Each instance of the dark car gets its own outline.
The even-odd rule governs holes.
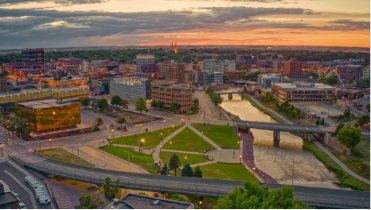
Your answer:
[[[149,112],[149,110],[147,109],[145,109],[145,112]]]

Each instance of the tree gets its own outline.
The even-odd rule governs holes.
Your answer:
[[[361,125],[361,126],[370,122],[370,117],[367,115],[363,115],[365,116],[360,117],[358,123],[359,121],[359,125]]]
[[[314,72],[310,72],[306,73],[316,78],[319,78],[318,74]]]
[[[163,102],[159,101],[157,103],[157,107],[159,108],[163,108],[164,106]]]
[[[181,176],[186,176],[193,177],[193,170],[188,163],[186,163],[181,172]]]
[[[223,74],[223,81],[226,81],[231,79],[229,75]]]
[[[170,161],[169,166],[170,170],[174,170],[175,174],[176,177],[176,173],[179,168],[180,162],[179,158],[176,153],[174,153],[171,158]]]
[[[321,125],[325,125],[324,117],[323,119],[322,117],[321,124]]]
[[[59,76],[57,76],[53,78],[55,79],[53,80],[57,81],[61,80],[61,77]]]
[[[117,95],[114,95],[111,99],[111,104],[114,105],[121,105],[122,106],[123,105],[122,101],[123,101],[121,97]]]
[[[340,82],[337,76],[329,76],[331,77],[327,78],[327,83],[330,85],[338,85]]]
[[[121,116],[123,117],[119,117],[117,120],[117,123],[121,125],[122,128],[122,124],[126,122],[126,121],[125,117]]]
[[[129,103],[126,99],[123,99],[122,102],[122,106],[126,107]]]
[[[176,113],[176,111],[180,109],[181,105],[180,107],[180,104],[176,103],[171,103],[170,106],[170,111],[174,111],[172,112]]]
[[[200,99],[196,98],[194,99],[193,100],[193,104],[195,105],[199,105],[199,100]]]
[[[162,168],[160,173],[162,174],[160,175],[167,175],[168,174],[167,170],[168,172],[168,168],[166,163]]]
[[[94,199],[91,195],[80,194],[79,199],[80,204],[75,206],[74,208],[77,209],[99,209],[104,203],[104,201],[103,201],[99,198]]]
[[[193,104],[193,106],[192,104],[190,108],[192,112],[197,112],[199,110],[199,106],[195,104]]]
[[[206,91],[206,94],[210,95],[209,94],[214,92],[214,91],[213,87],[212,89],[210,85]]]
[[[100,117],[98,117],[95,121],[95,127],[97,127],[103,124],[104,123],[102,118]]]
[[[370,104],[369,102],[366,106],[366,109],[369,110],[370,110]]]
[[[153,100],[151,103],[151,107],[157,107],[157,101]]]
[[[194,85],[197,86],[198,86],[198,82],[195,82]]]
[[[138,99],[135,105],[135,109],[136,111],[140,111],[141,115],[143,113],[141,112],[147,108],[146,105],[146,104],[143,98],[141,97],[139,98]]]
[[[90,105],[91,98],[87,97],[81,100],[81,104],[86,107]]]
[[[361,129],[353,126],[345,125],[347,126],[345,126],[339,130],[338,135],[338,140],[343,144],[348,147],[352,149],[360,142],[362,133],[361,134]]]
[[[17,127],[17,131],[20,132],[23,137],[27,136],[31,133],[32,129],[30,127],[29,121],[26,119],[21,119],[17,121],[16,120]]]
[[[177,194],[172,194],[170,199],[184,202],[192,202],[190,200],[186,200],[184,197],[180,196]]]
[[[116,182],[115,185],[113,185],[111,184],[111,180],[108,176],[105,180],[105,184],[103,186],[104,190],[104,194],[106,198],[110,200],[113,199],[118,191],[119,178]]]
[[[368,79],[363,79],[361,84],[361,88],[369,88],[370,86],[370,80]]]
[[[300,116],[301,114],[301,110],[300,109],[296,109],[296,115]]]
[[[12,112],[16,109],[12,106],[9,106],[7,110],[7,111]]]
[[[349,97],[349,101],[351,101],[355,98],[352,96],[351,96]]]
[[[199,166],[197,166],[194,173],[193,172],[194,177],[197,177],[202,178],[203,176],[203,174]]]
[[[103,98],[103,99],[98,100],[97,104],[98,108],[102,111],[108,108],[109,106],[108,101],[107,100]]]
[[[334,103],[336,103],[338,98],[337,95],[334,95],[333,98]]]
[[[267,184],[261,187],[257,182],[244,182],[243,187],[235,187],[235,189],[224,197],[220,197],[216,206],[214,206],[214,209],[305,209],[310,207],[302,201],[294,198],[294,189],[290,186],[286,186],[281,189],[270,190]]]
[[[328,84],[327,79],[325,77],[321,77],[318,81],[319,83]]]
[[[213,94],[211,97],[211,101],[216,105],[220,104],[221,102],[222,104],[223,99],[224,98],[222,98],[217,94]]]
[[[351,113],[349,108],[345,109],[343,114],[345,118],[350,118],[351,117]]]

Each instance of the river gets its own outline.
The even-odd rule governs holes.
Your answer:
[[[280,141],[278,145],[274,145],[273,135],[273,131],[255,129],[251,129],[254,136],[254,156],[257,167],[276,179],[277,179],[280,184],[291,184],[293,175],[293,181],[295,185],[329,188],[343,188],[335,173],[327,169],[325,165],[321,162],[309,151],[303,147],[304,143],[303,139],[286,132],[281,132]],[[249,101],[245,100],[241,100],[240,96],[234,94],[232,100],[228,100],[228,95],[220,95],[225,99],[221,105],[223,108],[232,113],[239,116],[243,120],[266,122],[277,122],[268,115],[251,105]],[[227,91],[234,91],[238,89],[231,88]],[[294,166],[294,174],[293,171],[293,164]]]

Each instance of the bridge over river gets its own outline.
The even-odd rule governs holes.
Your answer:
[[[94,184],[103,185],[106,177],[110,177],[113,183],[119,178],[119,187],[128,189],[159,192],[162,193],[176,193],[186,195],[190,195],[208,197],[217,197],[224,196],[229,192],[233,190],[235,186],[243,186],[243,181],[237,181],[189,177],[156,175],[150,174],[141,174],[118,171],[100,169],[96,168],[80,166],[47,159],[32,153],[25,153],[12,156],[9,158],[26,167],[45,174],[58,176],[65,178]],[[311,206],[325,208],[370,208],[370,193],[357,191],[306,187],[294,186],[295,197],[303,200]],[[283,185],[275,184],[270,184],[269,189],[278,189],[283,187]]]

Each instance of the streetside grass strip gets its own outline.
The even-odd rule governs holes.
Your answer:
[[[186,127],[185,129],[180,132],[175,136],[168,141],[163,147],[165,149],[170,149],[170,142],[172,142],[171,149],[173,150],[192,151],[196,152],[200,150],[203,152],[214,148],[214,147],[191,130],[190,128]]]
[[[132,146],[141,147],[140,143],[142,139],[144,140],[143,145],[143,147],[151,148],[155,148],[161,141],[161,132],[163,134],[162,139],[164,139],[168,136],[172,134],[174,129],[174,132],[182,126],[180,125],[175,125],[174,128],[170,127],[164,129],[152,131],[150,131],[143,133],[126,136],[121,137],[112,139],[112,143],[115,144],[119,144]]]
[[[130,158],[130,162],[131,162],[137,165],[146,170],[152,174],[156,174],[157,173],[157,169],[154,165],[154,160],[152,156],[150,155],[142,154],[135,152],[131,151],[130,148],[124,147],[109,146],[105,146],[100,148],[102,150],[121,158],[128,161],[128,153],[129,151]]]
[[[250,181],[259,182],[259,180],[243,166],[241,164],[219,163],[214,163],[206,165],[200,166],[200,168],[203,173],[203,177],[206,178],[222,179],[233,180]]]
[[[171,157],[174,153],[175,153],[178,155],[180,162],[180,167],[182,167],[185,165],[185,161],[186,162],[191,165],[199,163],[201,163],[209,161],[209,160],[204,157],[205,156],[193,154],[181,153],[163,151],[161,151],[160,156],[161,159],[164,164],[167,164],[167,157],[169,158],[169,162]],[[188,158],[185,158],[186,157]]]
[[[349,175],[344,171],[331,159],[314,144],[315,143],[309,142],[305,142],[304,147],[313,153],[316,158],[323,162],[326,167],[333,171],[337,173],[341,176],[341,180],[344,186],[350,187],[351,188],[355,190],[368,191],[370,191],[370,185],[367,184]]]
[[[268,115],[273,119],[280,123],[286,124],[284,123],[287,123],[275,114],[271,112],[267,111],[264,109],[263,109],[253,101],[250,97],[250,96],[245,95],[244,98],[248,100],[251,104],[251,105]]]
[[[47,149],[39,151],[36,151],[36,153],[47,157],[51,159],[52,159],[64,162],[78,165],[79,163],[79,157],[69,152],[62,148],[55,148],[51,149]],[[81,158],[80,159],[80,165],[83,166],[89,166],[93,164]]]
[[[216,125],[212,124],[208,126],[207,126],[202,123],[195,123],[191,125],[200,132],[204,132],[204,135],[214,142],[219,145],[223,148],[239,148],[239,143],[240,139],[236,134],[233,129],[233,126],[220,125]]]

